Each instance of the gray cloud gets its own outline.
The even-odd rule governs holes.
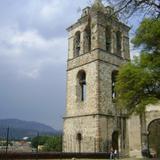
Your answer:
[[[18,118],[26,120],[34,120],[51,125],[58,129],[62,128],[62,117],[65,111],[65,76],[67,53],[67,32],[64,30],[75,21],[79,15],[77,11],[78,7],[83,7],[87,4],[87,0],[80,1],[62,0],[35,0],[37,1],[29,0],[0,0],[0,17],[1,21],[0,26],[0,97],[0,110],[1,108],[0,117],[3,118]]]
[[[88,4],[88,0],[74,0],[76,1],[68,0],[4,0],[0,0],[0,111],[0,118],[18,118],[26,120],[34,120],[51,125],[58,129],[62,128],[62,117],[65,110],[65,76],[67,53],[67,33],[65,29],[76,21],[80,15],[79,8],[83,8]]]

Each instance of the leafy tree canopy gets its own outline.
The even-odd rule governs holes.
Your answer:
[[[160,19],[144,19],[141,24],[139,28],[137,29],[135,37],[132,41],[135,47],[140,47],[140,45],[143,49],[154,52],[160,52]]]
[[[55,151],[57,152],[62,150],[62,140],[61,136],[37,136],[33,138],[31,142],[32,143],[32,147],[37,148],[38,148],[38,145],[42,145],[44,146],[42,150],[43,151]]]
[[[39,144],[40,145],[44,145],[44,144],[49,138],[49,136],[37,136],[33,138],[31,142],[32,146],[32,147],[37,148]]]
[[[140,47],[141,49],[141,53],[139,57],[135,57],[132,61],[125,64],[121,67],[119,73],[117,77],[116,87],[117,97],[117,102],[120,107],[125,108],[130,112],[128,113],[134,113],[132,112],[140,113],[144,112],[146,105],[151,104],[157,103],[160,99],[160,20],[150,19],[145,19],[141,24],[138,29],[134,39],[131,41],[133,42],[135,47]]]
[[[62,151],[62,138],[59,136],[54,136],[56,137],[51,137],[45,142],[43,151],[51,151],[58,152]]]

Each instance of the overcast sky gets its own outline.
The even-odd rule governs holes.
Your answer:
[[[67,45],[67,33],[65,29],[76,21],[80,14],[79,10],[89,4],[87,0],[16,0],[0,0],[0,118],[16,118],[24,120],[38,121],[49,125],[57,129],[62,129],[62,118],[65,111],[65,95],[66,73]]]

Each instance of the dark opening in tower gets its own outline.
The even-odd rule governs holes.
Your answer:
[[[80,55],[80,38],[81,40],[80,35],[80,31],[78,31],[75,33],[74,42],[74,57],[76,57]]]
[[[116,70],[115,69],[112,73],[112,99],[113,101],[116,97],[116,94],[115,87],[117,75],[118,75],[118,71]]]
[[[80,100],[83,101],[86,99],[86,74],[84,70],[82,70],[78,72],[78,77],[77,75],[78,79],[78,92],[79,94],[78,95]]]

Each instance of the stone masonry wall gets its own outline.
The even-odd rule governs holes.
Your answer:
[[[97,116],[87,116],[83,117],[69,118],[65,119],[64,124],[64,128],[65,132],[63,141],[64,145],[64,151],[67,152],[79,152],[79,143],[76,137],[77,135],[77,133],[81,133],[82,137],[81,144],[81,152],[94,152],[98,151],[97,144],[98,144],[97,141],[96,137],[97,137],[96,133],[98,132],[97,121]],[[88,124],[89,122],[89,126]]]
[[[112,101],[112,71],[117,70],[121,64],[126,62],[129,58],[129,39],[127,39],[128,35],[129,28],[123,24],[118,21],[118,19],[107,19],[106,14],[96,12],[91,10],[90,15],[84,15],[89,13],[89,7],[87,11],[75,24],[68,28],[69,34],[68,60],[67,67],[67,98],[66,111],[64,119],[64,136],[63,143],[64,151],[74,151],[78,152],[80,150],[84,152],[104,151],[108,144],[107,140],[108,141],[112,141],[112,134],[115,129],[117,129],[117,124],[115,120],[115,108]],[[77,97],[81,94],[77,87],[79,84],[78,80],[77,75],[82,69],[86,74],[86,100],[82,101]],[[89,25],[91,30],[91,51],[87,53],[84,52],[84,32],[87,25]],[[77,31],[80,31],[80,51],[78,56],[74,58],[74,38]],[[111,31],[111,48],[110,52],[106,52],[106,27],[110,25]],[[116,42],[116,32],[120,30],[122,39],[121,44],[121,54],[119,57],[119,53],[116,53],[117,49],[115,44]],[[82,136],[82,138],[79,142],[76,137],[79,132]]]
[[[76,137],[79,132],[82,136],[81,147],[81,151],[84,152],[89,152],[98,151],[98,146],[97,148],[98,142],[97,137],[98,129],[98,125],[97,127],[98,121],[97,116],[92,114],[97,114],[98,110],[98,71],[97,66],[98,68],[98,62],[95,61],[91,62],[93,61],[85,62],[90,59],[84,58],[83,57],[89,57],[91,56],[86,54],[81,57],[79,57],[75,59],[76,63],[75,64],[73,60],[70,65],[70,63],[68,63],[67,86],[67,102],[65,118],[64,123],[64,137],[63,141],[64,151],[74,152],[78,152],[79,148],[79,143],[76,138]],[[77,92],[80,92],[77,89],[78,82],[77,77],[78,72],[82,70],[84,70],[86,74],[86,100],[81,102],[78,98]],[[91,55],[93,56],[90,57],[94,57],[97,53]]]
[[[97,62],[93,62],[83,66],[75,68],[75,69],[68,71],[67,78],[67,101],[66,112],[66,116],[74,116],[97,113],[98,103],[98,94],[97,90],[98,86],[97,79],[98,77]],[[78,83],[77,76],[78,72],[82,70],[84,70],[86,74],[86,99],[87,100],[83,101],[78,100],[77,95],[77,87]]]
[[[132,116],[128,119],[127,124],[128,122],[128,128],[129,144],[129,156],[132,157],[141,157],[141,128],[139,116]]]

